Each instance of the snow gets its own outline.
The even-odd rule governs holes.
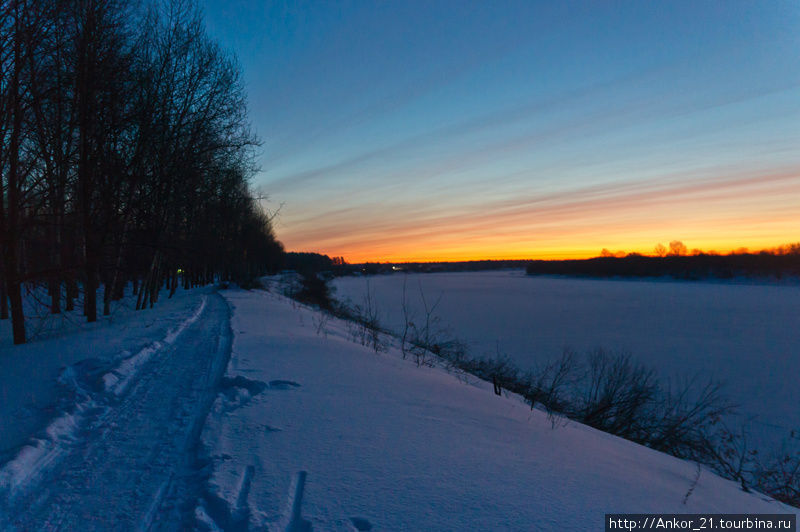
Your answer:
[[[251,528],[286,529],[299,477],[306,475],[300,515],[316,530],[601,530],[605,513],[726,513],[773,513],[798,512],[759,494],[746,493],[727,480],[697,466],[573,422],[549,418],[545,413],[528,408],[517,396],[494,396],[490,384],[437,368],[417,367],[391,346],[379,354],[350,340],[347,324],[320,315],[281,296],[264,292],[226,291],[225,296],[233,308],[234,342],[225,380],[201,436],[213,469],[204,503],[194,511],[207,526],[229,529],[246,521]]]
[[[62,384],[71,385],[74,392],[80,396],[80,401],[60,416],[51,421],[44,431],[43,437],[35,439],[20,450],[17,455],[0,468],[0,489],[9,500],[14,500],[20,488],[29,488],[45,468],[50,467],[67,449],[76,438],[78,431],[81,427],[87,411],[100,407],[88,389],[84,389],[75,366],[69,366],[62,371],[59,380]],[[115,368],[102,376],[105,391],[118,396],[124,394],[144,364],[165,345],[171,345],[187,327],[196,322],[206,306],[206,297],[203,296],[199,306],[193,315],[168,332],[162,342],[155,341],[132,356],[125,359]]]
[[[196,323],[206,307],[207,299],[203,297],[199,306],[191,317],[180,324],[176,329],[169,331],[164,339],[164,343],[169,345],[173,344],[178,337],[190,326],[195,323]]]
[[[495,396],[489,383],[439,367],[420,367],[403,358],[392,339],[386,337],[379,353],[352,341],[352,326],[270,292],[204,289],[183,292],[145,312],[120,311],[112,321],[55,332],[21,347],[0,346],[7,367],[0,380],[4,400],[0,405],[4,455],[0,457],[0,529],[277,530],[458,530],[493,529],[582,530],[602,528],[605,513],[799,513],[762,495],[742,492],[737,485],[698,466],[528,407],[515,395]]]
[[[381,324],[398,332],[402,327],[403,284],[405,280],[407,302],[414,320],[423,316],[420,288],[430,306],[441,297],[436,311],[443,337],[454,337],[467,344],[473,357],[506,355],[524,370],[560,356],[565,347],[584,352],[597,348],[627,353],[654,370],[664,379],[711,378],[724,382],[726,394],[748,418],[755,416],[759,434],[767,444],[774,444],[793,430],[800,430],[800,389],[797,378],[800,372],[800,287],[796,284],[772,284],[670,281],[666,280],[602,280],[529,276],[519,271],[387,275],[337,278],[334,282],[336,299],[361,304],[368,288],[376,301]]]
[[[118,396],[123,394],[141,367],[156,353],[165,345],[172,345],[184,330],[197,321],[205,308],[207,299],[203,297],[200,304],[192,316],[183,321],[178,327],[168,332],[162,341],[156,341],[140,350],[138,353],[123,360],[118,367],[103,376],[105,390]]]
[[[106,345],[106,351],[82,353],[106,358],[84,358],[60,369],[57,380],[35,384],[41,393],[59,383],[54,411],[59,412],[0,468],[0,529],[128,530],[177,529],[194,520],[194,504],[186,505],[202,494],[202,470],[197,468],[197,445],[201,428],[214,401],[230,352],[229,307],[211,288],[184,293],[181,298],[154,311],[141,312],[156,321],[143,322],[130,315],[128,321],[65,334],[61,337],[23,347],[38,351],[43,363],[53,365],[62,358],[41,349],[43,345],[63,349]],[[114,346],[143,344],[143,348],[115,353]]]
[[[113,370],[103,376],[103,381],[105,390],[116,395],[120,395],[125,392],[130,381],[136,374],[139,368],[151,358],[153,354],[159,351],[163,344],[155,340],[151,345],[146,346],[137,353],[123,360],[117,370]]]
[[[0,360],[2,364],[0,375],[0,463],[7,461],[29,442],[31,435],[39,436],[54,419],[74,407],[76,393],[80,393],[80,386],[64,381],[71,370],[80,373],[79,379],[85,380],[83,387],[101,386],[103,376],[132,354],[154,348],[154,342],[162,341],[197,309],[200,290],[190,291],[178,290],[173,298],[162,297],[154,308],[141,311],[134,311],[135,298],[126,298],[110,317],[101,317],[96,323],[88,324],[81,322],[80,311],[57,318],[63,326],[57,331],[53,329],[23,345],[12,346],[9,320],[0,321]],[[120,377],[108,375],[104,378],[109,385]],[[37,327],[33,319],[30,326]]]

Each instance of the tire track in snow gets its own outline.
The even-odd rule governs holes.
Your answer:
[[[229,307],[220,295],[209,295],[197,312],[163,340],[159,349],[145,355],[129,367],[135,374],[123,372],[125,378],[106,383],[110,404],[105,412],[88,421],[69,445],[64,445],[58,461],[40,475],[42,480],[36,489],[25,490],[6,502],[9,525],[20,529],[93,530],[118,529],[179,529],[189,507],[194,510],[193,498],[200,490],[197,473],[194,469],[195,451],[201,428],[217,392],[216,388],[229,358],[231,341]]]

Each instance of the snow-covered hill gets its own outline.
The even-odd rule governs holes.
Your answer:
[[[743,492],[737,485],[695,465],[572,422],[552,422],[545,413],[531,410],[515,396],[495,396],[487,383],[405,361],[393,347],[380,354],[351,340],[348,324],[322,316],[283,297],[261,291],[229,291],[224,294],[233,307],[233,352],[223,388],[205,425],[203,439],[214,469],[207,498],[196,513],[209,526],[247,524],[281,530],[288,519],[292,480],[301,470],[307,473],[301,516],[317,530],[602,530],[606,513],[767,513],[798,512],[759,494]]]

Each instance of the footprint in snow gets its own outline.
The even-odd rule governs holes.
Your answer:
[[[226,411],[231,411],[243,406],[269,386],[265,383],[260,381],[248,379],[242,376],[237,376],[233,378],[225,377],[224,376],[220,384],[220,391],[222,398],[222,408]]]
[[[223,377],[221,384],[222,391],[224,392],[238,388],[238,389],[246,390],[252,397],[260,393],[269,386],[261,381],[249,379],[243,376],[239,375],[233,378],[227,377]]]
[[[366,519],[358,517],[352,517],[350,520],[357,531],[361,532],[362,531],[368,531],[372,530],[372,524]]]
[[[288,390],[302,386],[298,383],[293,381],[287,380],[273,380],[269,382],[268,387],[275,390]]]

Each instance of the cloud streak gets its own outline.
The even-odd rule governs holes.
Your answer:
[[[324,249],[331,248],[346,250],[353,260],[434,258],[437,253],[452,253],[457,247],[461,254],[479,258],[489,258],[485,253],[502,249],[535,255],[538,248],[563,250],[574,246],[574,242],[596,242],[595,247],[623,246],[626,239],[634,246],[646,245],[645,252],[657,241],[672,238],[687,238],[682,234],[664,234],[671,232],[686,231],[699,221],[703,230],[691,229],[692,234],[717,247],[727,239],[730,248],[746,245],[732,241],[730,234],[747,234],[749,243],[762,240],[767,244],[776,245],[768,239],[775,238],[774,229],[787,227],[796,222],[800,195],[800,166],[766,173],[742,170],[678,181],[672,176],[663,176],[643,182],[613,183],[580,188],[560,194],[543,194],[474,204],[457,213],[441,214],[434,209],[412,208],[408,219],[401,208],[394,210],[397,216],[387,216],[366,226],[353,223],[351,215],[318,215],[329,222],[322,231],[315,222],[293,236],[299,242],[315,242]],[[694,248],[702,243],[689,243]]]

